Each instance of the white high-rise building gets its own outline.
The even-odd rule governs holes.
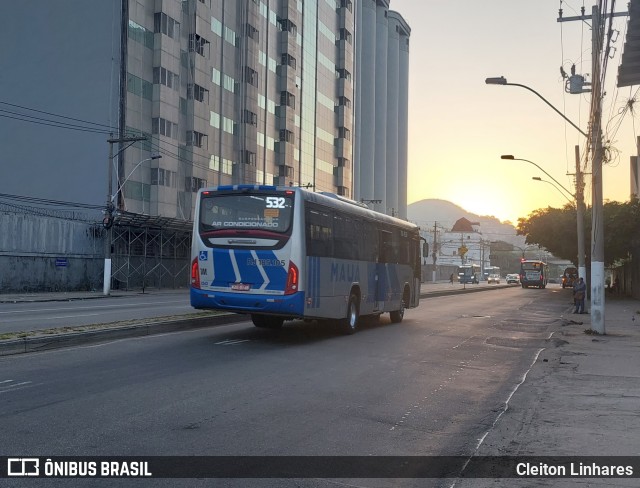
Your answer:
[[[406,219],[407,199],[408,91],[409,56],[409,40],[411,29],[400,14],[389,10],[389,0],[361,0],[357,3],[356,16],[356,135],[354,151],[354,198],[369,203],[376,210]]]

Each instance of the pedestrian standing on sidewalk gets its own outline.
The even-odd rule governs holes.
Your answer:
[[[585,313],[585,305],[586,283],[585,285],[584,280],[581,276],[574,285],[573,290],[575,309],[573,313]]]
[[[454,281],[454,275],[452,272],[449,278],[449,281],[452,285]]]

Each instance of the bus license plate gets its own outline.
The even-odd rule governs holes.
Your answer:
[[[250,286],[249,284],[239,283],[234,283],[232,284],[231,285],[231,289],[235,291],[248,291],[250,290]]]

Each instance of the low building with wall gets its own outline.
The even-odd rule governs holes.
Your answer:
[[[89,290],[102,290],[104,259],[104,245],[105,233],[100,222],[78,212],[0,206],[0,293]]]

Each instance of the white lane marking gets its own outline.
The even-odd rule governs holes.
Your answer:
[[[1,382],[5,384],[0,388],[0,394],[14,391],[25,388],[30,385],[32,385],[32,381],[27,381],[23,382],[13,383],[14,380],[6,380]],[[7,382],[12,384],[6,384]]]
[[[236,345],[245,342],[249,342],[249,340],[236,340],[229,339],[222,341],[214,343],[217,345]]]

